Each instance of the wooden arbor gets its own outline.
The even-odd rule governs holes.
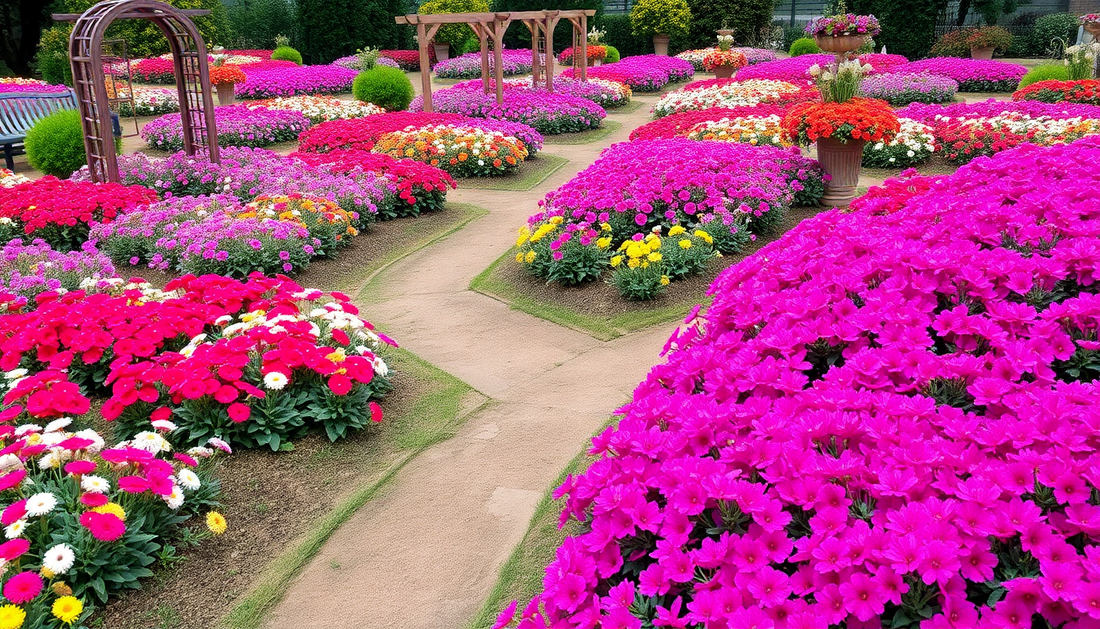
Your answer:
[[[76,22],[70,38],[69,52],[77,102],[81,116],[85,147],[92,181],[120,181],[113,137],[111,114],[103,64],[103,42],[105,30],[117,19],[147,19],[153,22],[168,39],[173,58],[182,120],[184,149],[191,156],[204,147],[212,161],[219,161],[219,156],[206,49],[201,35],[189,16],[209,14],[208,10],[181,10],[155,0],[106,0],[94,5],[82,14],[54,14],[54,20]]]
[[[514,12],[437,14],[431,15],[410,14],[396,17],[396,23],[414,25],[417,29],[424,108],[426,112],[432,111],[430,63],[428,45],[442,24],[468,24],[480,40],[483,89],[487,95],[491,90],[489,52],[489,39],[493,42],[493,73],[497,103],[503,103],[503,35],[512,21],[521,21],[532,33],[532,82],[537,83],[544,77],[547,90],[553,91],[554,58],[553,51],[553,31],[561,19],[568,19],[573,25],[574,38],[580,50],[573,53],[574,63],[579,70],[578,78],[583,81],[587,80],[587,18],[595,15],[595,10],[555,10]],[[545,65],[538,47],[540,36],[545,40]]]

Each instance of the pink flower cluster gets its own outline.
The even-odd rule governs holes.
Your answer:
[[[976,161],[939,180],[920,177],[888,182],[871,204],[855,203],[851,213],[830,212],[809,220],[725,273],[711,286],[714,302],[704,316],[693,315],[669,341],[669,358],[638,387],[619,424],[593,439],[592,454],[600,456],[582,475],[568,478],[555,495],[568,496],[562,518],[584,521],[581,531],[563,542],[544,579],[544,590],[521,615],[519,628],[640,627],[795,629],[894,627],[930,629],[1086,629],[1100,626],[1100,389],[1100,307],[1096,271],[1100,256],[1099,139],[1048,148],[1029,146]],[[513,605],[497,625],[508,625]]]
[[[959,92],[1014,92],[1027,70],[1024,66],[1000,61],[993,61],[948,57],[934,57],[907,64],[903,69],[908,73],[928,73],[947,77],[959,83]]]
[[[740,81],[752,79],[763,79],[780,80],[798,83],[812,81],[809,70],[814,64],[823,68],[836,60],[833,54],[808,54],[749,66],[738,71],[736,78]],[[903,67],[909,72],[908,59],[900,55],[871,53],[857,57],[861,62],[872,66],[874,73],[893,72]]]
[[[694,75],[694,68],[690,62],[674,57],[651,55],[623,57],[620,61],[587,69],[587,77],[604,79],[626,84],[635,92],[656,92],[668,83],[681,81],[690,78]],[[564,77],[573,78],[573,68],[567,68],[560,74]]]
[[[433,106],[436,111],[460,114],[468,117],[493,119],[525,124],[536,129],[543,135],[550,135],[583,131],[599,127],[606,114],[604,109],[590,100],[566,93],[552,92],[515,85],[511,85],[503,90],[503,104],[497,104],[495,93],[486,94],[480,81],[471,81],[433,93]],[[408,107],[409,111],[416,112],[423,110],[423,96],[417,96]]]
[[[282,67],[264,70],[244,68],[248,79],[236,85],[235,90],[236,96],[242,98],[272,98],[284,96],[346,93],[351,91],[352,83],[359,71],[333,65],[299,66],[293,65],[289,67]]]
[[[966,118],[971,119],[992,117],[1007,113],[1018,113],[1033,117],[1046,117],[1057,120],[1062,120],[1074,118],[1095,119],[1100,118],[1100,106],[1069,103],[1044,103],[1036,101],[1008,101],[990,99],[974,103],[958,103],[946,105],[914,103],[897,110],[897,115],[931,125],[935,125],[938,118]]]

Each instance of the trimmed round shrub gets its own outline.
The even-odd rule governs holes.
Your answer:
[[[1069,80],[1068,69],[1064,64],[1044,64],[1031,68],[1019,82],[1018,90],[1037,82],[1049,80],[1058,80],[1060,81]]]
[[[814,54],[821,53],[820,49],[812,38],[803,37],[796,40],[792,43],[789,52],[789,57],[795,57],[808,54]]]
[[[303,62],[302,55],[295,49],[289,46],[279,46],[273,52],[271,58],[273,60],[281,60],[290,61],[300,66]]]
[[[67,178],[87,162],[79,111],[68,110],[55,113],[40,120],[26,133],[25,148],[29,164],[34,168],[46,174],[61,178]]]
[[[621,57],[619,51],[614,47],[606,44],[606,55],[603,63],[614,63],[619,61]]]
[[[386,66],[377,66],[371,70],[360,73],[353,82],[353,95],[358,100],[371,103],[390,111],[398,111],[406,109],[414,98],[415,94],[412,84],[404,72],[399,69]]]

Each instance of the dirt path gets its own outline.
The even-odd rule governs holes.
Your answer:
[[[646,105],[631,113],[610,115],[624,126],[606,138],[588,145],[548,146],[543,151],[571,161],[531,192],[460,189],[451,193],[448,199],[484,206],[490,214],[387,270],[361,305],[367,315],[420,357],[460,378],[495,401],[469,419],[457,436],[428,450],[403,470],[384,494],[351,518],[330,540],[294,582],[266,625],[270,629],[418,628],[459,629],[467,623],[493,585],[500,565],[523,535],[538,499],[586,440],[629,395],[657,358],[671,326],[659,326],[606,343],[509,308],[504,304],[467,289],[471,279],[512,246],[516,230],[535,209],[538,200],[591,163],[610,143],[626,140],[631,130],[649,120],[648,108],[657,98],[643,96]]]

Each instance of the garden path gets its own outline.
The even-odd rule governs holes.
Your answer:
[[[404,468],[385,490],[343,525],[294,581],[266,624],[269,629],[417,628],[458,629],[466,625],[494,584],[500,566],[523,536],[539,499],[561,470],[640,381],[655,361],[673,326],[663,325],[605,342],[515,310],[498,301],[468,289],[471,280],[513,245],[516,230],[536,208],[537,201],[593,162],[604,147],[627,138],[631,130],[647,122],[654,96],[641,96],[644,105],[632,113],[610,115],[623,126],[603,140],[585,145],[547,145],[543,153],[568,158],[569,163],[531,191],[517,192],[458,188],[448,200],[479,205],[490,212],[456,233],[383,271],[362,307],[367,316],[417,355],[459,378],[493,400],[469,418],[454,438],[433,446]]]

